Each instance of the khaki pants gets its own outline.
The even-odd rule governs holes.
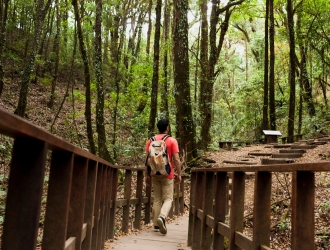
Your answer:
[[[157,220],[159,216],[163,217],[165,219],[167,216],[171,208],[173,199],[173,179],[163,178],[158,179],[156,178],[152,178],[152,183],[154,192],[153,211],[153,221],[154,225],[158,225]]]

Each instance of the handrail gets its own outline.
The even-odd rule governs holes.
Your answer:
[[[1,246],[2,250],[32,250],[36,248],[39,226],[39,221],[41,210],[46,162],[50,160],[50,167],[42,245],[42,250],[68,250],[72,249],[93,250],[103,249],[106,239],[114,239],[115,217],[118,208],[123,210],[122,222],[121,226],[123,232],[129,232],[130,214],[134,210],[134,221],[132,226],[139,230],[143,219],[145,224],[150,223],[151,203],[151,186],[146,186],[144,192],[144,176],[145,170],[141,168],[118,167],[49,133],[19,117],[0,108],[0,134],[14,138],[5,213]],[[170,215],[183,213],[184,195],[184,181],[180,186],[175,184],[174,207]],[[123,171],[125,176],[124,181],[124,199],[117,198],[117,191],[119,171]],[[132,175],[136,176],[136,186],[132,187]],[[131,193],[135,193],[135,197],[132,197]]]
[[[291,228],[291,249],[315,249],[314,236],[315,231],[314,226],[315,172],[325,171],[330,172],[330,162],[316,162],[314,163],[303,163],[279,165],[262,165],[217,168],[197,169],[192,170],[189,220],[188,243],[194,250],[209,249],[212,244],[214,249],[224,249],[224,239],[227,238],[229,243],[229,249],[270,249],[271,203],[271,195],[272,173],[281,172],[291,173],[292,177],[292,196],[291,203],[292,207]],[[253,218],[253,235],[252,239],[243,234],[244,212],[245,180],[245,172],[255,172],[254,195]],[[230,195],[229,224],[226,224],[226,218],[228,213],[229,199],[229,183],[228,179],[229,173],[232,173],[231,191]]]

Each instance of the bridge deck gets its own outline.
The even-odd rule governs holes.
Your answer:
[[[152,249],[173,250],[187,250],[192,248],[187,247],[188,227],[188,215],[184,215],[177,218],[170,223],[166,224],[168,232],[166,236],[163,235],[158,232],[154,232],[152,227],[148,229],[144,230],[138,234],[133,234],[128,236],[122,237],[112,243],[106,243],[105,249],[109,249],[106,247],[110,246],[109,250],[110,249],[123,250],[131,249],[138,250]]]

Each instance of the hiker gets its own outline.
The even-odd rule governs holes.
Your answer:
[[[173,199],[173,189],[174,169],[174,165],[177,172],[176,180],[177,184],[181,182],[181,165],[179,155],[179,149],[177,140],[168,135],[169,129],[169,123],[168,119],[162,119],[158,121],[157,126],[159,133],[147,141],[146,146],[146,151],[147,155],[145,181],[148,186],[152,180],[153,192],[154,190],[153,213],[153,217],[154,231],[165,235],[167,231],[165,220],[171,208]],[[166,146],[167,156],[163,159],[158,160],[157,162],[161,161],[165,161],[165,163],[159,164],[152,162],[153,158],[151,150],[155,149],[151,147],[161,147],[159,146],[152,146],[156,143],[163,143],[164,140]],[[154,165],[158,165],[158,169],[154,171]],[[163,170],[159,169],[159,165],[162,165]]]

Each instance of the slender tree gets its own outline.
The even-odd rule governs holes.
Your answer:
[[[0,56],[0,98],[2,93],[4,85],[4,79],[3,60],[3,52],[5,44],[6,32],[7,21],[8,13],[8,8],[9,0],[3,0],[1,1],[0,12]]]
[[[162,0],[157,0],[156,7],[156,21],[155,25],[154,46],[154,51],[153,68],[152,87],[150,107],[149,123],[148,130],[149,134],[153,132],[154,130],[155,123],[157,111],[157,104],[159,73],[159,56],[160,48],[159,43],[160,45],[161,16],[161,12]]]
[[[265,23],[265,35],[264,56],[264,77],[263,106],[263,120],[262,129],[267,130],[269,129],[268,111],[269,103],[268,105],[269,95],[269,91],[268,93],[269,87],[269,53],[269,4],[270,0],[266,0],[266,4]]]
[[[94,27],[95,31],[94,45],[95,51],[95,69],[97,92],[96,115],[96,128],[98,136],[98,152],[99,156],[108,161],[113,162],[112,160],[106,144],[106,137],[104,121],[104,88],[103,77],[102,54],[102,0],[95,0],[96,9],[95,16],[95,23]]]
[[[288,142],[293,142],[294,129],[295,115],[295,37],[294,32],[295,34],[294,25],[294,13],[292,4],[292,0],[287,0],[287,14],[288,24],[289,42],[290,52],[289,56],[290,60],[289,79],[290,95],[289,106],[288,127]]]
[[[174,68],[174,77],[175,97],[177,109],[177,120],[178,134],[180,135],[179,142],[181,147],[186,155],[188,163],[192,159],[197,156],[197,151],[195,145],[195,128],[193,120],[191,103],[189,77],[189,60],[188,51],[189,47],[188,42],[188,21],[187,17],[188,5],[188,0],[177,0],[174,5],[173,12],[173,46]]]
[[[270,19],[269,34],[270,49],[269,68],[269,103],[270,113],[269,111],[270,119],[270,129],[272,130],[276,130],[276,120],[275,99],[275,33],[274,12],[274,0],[269,0],[269,15]]]
[[[42,30],[43,25],[45,17],[52,2],[52,0],[47,0],[46,5],[43,0],[38,0],[37,3],[35,12],[36,14],[36,18],[34,24],[34,33],[32,47],[30,53],[29,58],[24,68],[20,83],[21,85],[18,103],[15,112],[18,115],[22,117],[25,115],[26,105],[27,107],[27,101],[29,89],[30,80],[34,69],[37,53],[39,46]]]
[[[60,50],[61,30],[61,19],[58,0],[55,0],[56,20],[56,32],[54,40],[53,51],[51,59],[52,65],[54,65],[53,75],[52,79],[51,88],[51,92],[50,99],[48,105],[49,108],[52,108],[54,104],[55,96],[55,91],[57,83],[60,59]]]
[[[77,32],[79,44],[80,51],[83,62],[84,67],[85,87],[85,99],[86,97],[85,106],[85,116],[87,128],[87,134],[90,150],[91,153],[95,154],[96,152],[95,145],[93,137],[92,121],[91,114],[91,88],[90,83],[91,85],[90,69],[88,56],[84,40],[84,36],[82,28],[81,20],[79,12],[79,8],[77,0],[72,0],[72,4],[74,8],[75,22],[75,23],[77,27]]]

